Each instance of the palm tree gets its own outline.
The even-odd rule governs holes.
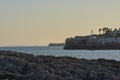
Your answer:
[[[100,36],[101,34],[102,29],[100,27],[99,30]]]
[[[104,27],[103,29],[102,27],[103,34],[105,34],[108,29],[109,28]]]
[[[104,27],[103,29],[102,27],[103,34],[106,34],[112,32],[112,28]]]

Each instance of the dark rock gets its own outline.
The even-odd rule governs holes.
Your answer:
[[[44,56],[34,56],[30,54],[26,54],[22,53],[7,51],[0,51],[0,80],[120,80],[120,63],[119,61],[111,60],[102,59],[94,60],[79,59],[68,57],[62,57]]]

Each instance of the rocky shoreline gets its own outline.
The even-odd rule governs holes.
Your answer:
[[[103,59],[93,60],[79,59],[68,57],[62,57],[44,56],[34,56],[30,54],[26,54],[22,53],[7,51],[0,51],[0,80],[120,80],[120,61],[111,60],[107,60]]]

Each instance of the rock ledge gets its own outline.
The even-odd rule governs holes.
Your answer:
[[[68,57],[62,57],[44,56],[34,56],[30,54],[26,54],[22,53],[7,51],[0,51],[0,80],[120,80],[120,63],[119,61],[109,60],[102,59],[94,60],[79,59]]]

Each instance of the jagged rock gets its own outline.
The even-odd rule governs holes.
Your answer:
[[[7,51],[0,51],[0,80],[120,80],[120,63],[119,61],[111,60],[100,59],[96,60],[92,59],[94,60],[79,59],[68,57],[62,57],[44,56],[34,56],[30,54],[26,54],[22,53]]]

